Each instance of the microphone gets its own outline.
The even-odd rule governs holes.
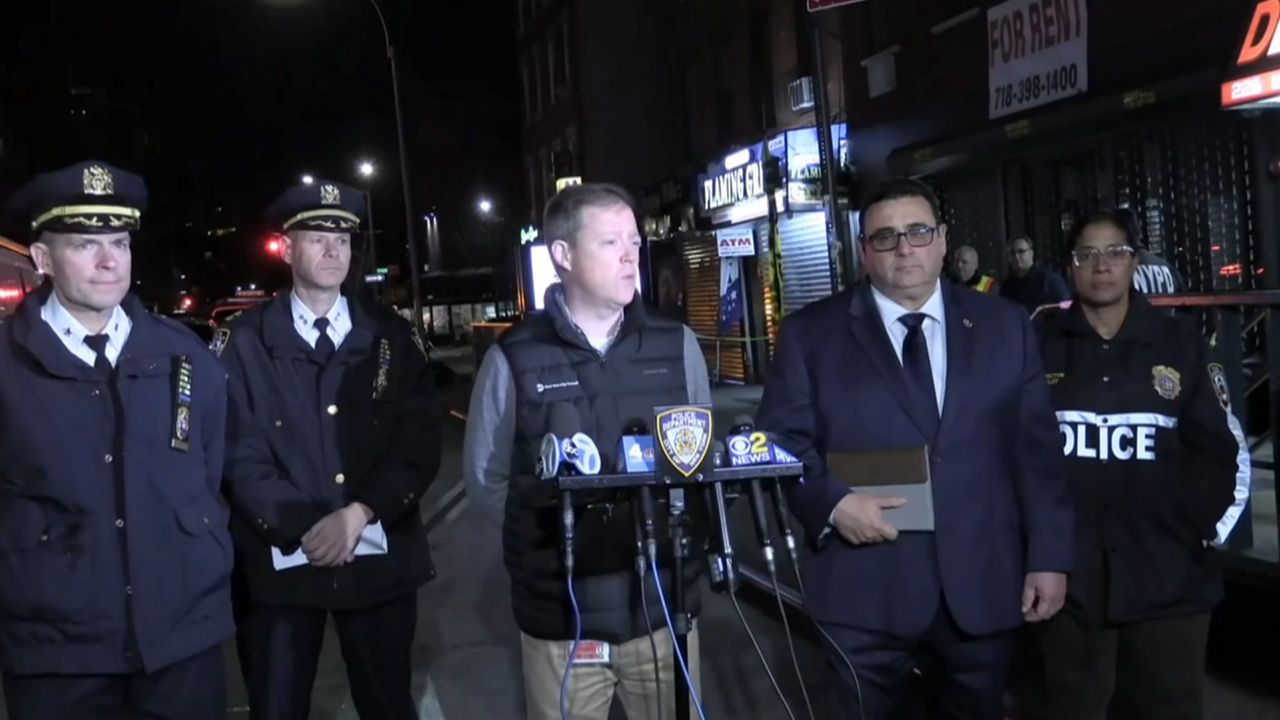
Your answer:
[[[617,464],[621,472],[630,473],[655,473],[654,452],[654,439],[648,432],[648,427],[642,419],[633,418],[627,421],[624,433],[619,442],[619,450]],[[657,552],[657,543],[655,521],[655,507],[652,490],[648,485],[641,485],[637,490],[638,544],[643,537],[643,547],[640,551],[648,557],[655,557]]]
[[[717,482],[711,484],[710,492],[712,496],[712,502],[708,505],[714,509],[715,523],[718,527],[720,535],[721,552],[708,554],[713,577],[717,575],[721,577],[725,589],[730,593],[737,592],[738,582],[727,514],[727,508],[723,483]],[[725,445],[717,439],[713,444],[713,466],[718,469],[724,465],[725,455]]]
[[[734,419],[734,425],[731,429],[730,443],[731,463],[735,457],[742,459],[741,465],[768,464],[772,459],[766,434],[755,431],[752,419],[748,416],[740,416]],[[772,543],[764,501],[761,480],[752,478],[748,482],[749,498],[753,522],[767,567],[771,573],[776,571],[775,555]],[[744,438],[749,445],[744,454],[742,444]],[[734,443],[739,446],[735,454]]]
[[[544,436],[541,448],[538,476],[545,480],[551,480],[563,474],[576,474],[587,475],[599,473],[601,464],[600,454],[594,442],[581,431],[581,419],[575,407],[567,402],[559,402],[552,406],[549,414],[548,433]],[[561,496],[561,509],[564,540],[564,558],[567,575],[572,576],[574,567],[573,552],[575,536],[575,520],[570,491],[562,491]]]
[[[785,491],[780,482],[772,484],[771,491],[774,503],[775,513],[778,525],[783,535],[784,543],[793,565],[799,567],[797,545],[791,524],[788,504]]]

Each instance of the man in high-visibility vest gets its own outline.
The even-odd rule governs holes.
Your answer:
[[[998,288],[996,278],[979,272],[979,259],[977,251],[971,246],[963,245],[957,248],[954,254],[953,267],[957,281],[983,293],[996,293]]]

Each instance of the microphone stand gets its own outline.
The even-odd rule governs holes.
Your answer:
[[[797,478],[803,474],[803,466],[799,463],[730,468],[717,467],[707,474],[699,473],[693,478],[681,481],[660,480],[651,474],[639,473],[600,475],[560,474],[555,480],[563,499],[574,493],[628,488],[653,487],[665,488],[669,492],[668,513],[674,556],[671,571],[671,630],[675,638],[674,645],[690,665],[687,638],[692,622],[688,609],[682,580],[686,561],[690,558],[692,539],[690,531],[692,520],[688,512],[686,492],[700,485],[744,482],[753,479]],[[678,667],[673,667],[676,720],[690,720],[690,684]],[[568,541],[573,542],[573,524],[568,524]],[[562,518],[572,523],[572,513],[562,514]],[[650,566],[663,567],[651,556]],[[654,573],[654,582],[662,582],[659,573]]]
[[[684,566],[690,555],[689,517],[685,500],[685,489],[677,487],[669,490],[669,518],[674,555],[671,572],[672,582],[672,619],[675,642],[680,654],[691,667],[692,661],[688,653],[688,634],[691,628],[691,618],[688,613],[683,580]],[[690,715],[688,682],[678,667],[673,663],[676,720],[689,720]]]

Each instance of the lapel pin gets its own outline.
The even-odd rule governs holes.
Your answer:
[[[963,326],[966,328],[972,328],[973,324],[970,319],[964,318],[962,321]]]

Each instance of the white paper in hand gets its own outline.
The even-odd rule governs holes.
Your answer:
[[[354,552],[355,556],[387,554],[389,547],[388,538],[380,521],[367,525],[362,531]],[[277,547],[271,546],[273,568],[277,571],[281,571],[307,565],[308,561],[303,551],[299,549],[293,553],[286,555]]]

